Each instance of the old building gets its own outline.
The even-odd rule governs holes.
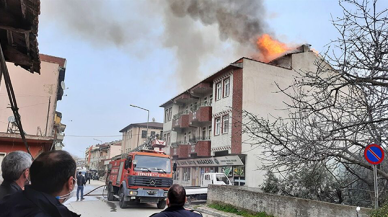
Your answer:
[[[265,171],[259,170],[264,161],[257,158],[263,150],[257,146],[253,147],[245,142],[249,137],[241,132],[243,120],[242,113],[245,110],[266,118],[271,115],[282,116],[287,116],[286,112],[280,109],[285,107],[283,103],[288,100],[287,96],[278,93],[278,88],[275,83],[282,87],[286,87],[292,83],[295,70],[316,70],[314,62],[317,58],[316,54],[310,50],[308,45],[304,45],[268,63],[246,58],[242,58],[234,62],[168,101],[161,105],[165,112],[163,128],[164,138],[171,146],[170,153],[179,167],[174,177],[175,182],[185,185],[199,185],[200,176],[205,172],[224,172],[231,178],[236,185],[246,185],[250,187],[257,187],[263,183]]]
[[[86,147],[85,156],[85,164],[87,169],[91,170],[98,171],[101,176],[104,175],[107,169],[107,166],[113,157],[114,157],[121,154],[121,144],[122,144],[121,140],[116,140],[118,141],[114,141],[101,144],[94,145],[87,148]]]
[[[122,139],[122,143],[121,152],[123,153],[127,153],[131,150],[141,145],[146,141],[147,141],[147,125],[148,127],[148,136],[152,136],[157,134],[162,135],[163,125],[163,123],[155,122],[148,122],[143,123],[134,123],[127,126],[121,130],[120,131],[123,135]]]
[[[44,151],[55,149],[61,149],[63,144],[65,125],[61,123],[62,113],[57,111],[57,101],[62,99],[64,91],[64,83],[66,67],[66,59],[42,54],[40,56],[41,63],[40,74],[26,73],[23,68],[7,62],[7,65],[15,94],[23,127],[30,150],[32,155],[35,156]],[[12,111],[9,107],[9,101],[6,88],[0,88],[0,152],[7,153],[11,151],[20,150],[27,151],[23,143]],[[1,86],[4,86],[3,79]]]

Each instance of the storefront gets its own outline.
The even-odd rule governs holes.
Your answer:
[[[244,175],[245,168],[244,164],[245,156],[243,155],[229,155],[225,156],[206,158],[196,158],[180,160],[176,160],[173,162],[177,163],[177,170],[174,174],[174,183],[180,184],[184,186],[199,186],[200,184],[201,178],[204,173],[214,172],[225,173],[229,178],[235,185],[244,185],[245,181],[245,173]]]

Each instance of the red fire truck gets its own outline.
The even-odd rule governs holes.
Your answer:
[[[106,182],[107,190],[107,196],[109,201],[117,199],[119,200],[119,205],[121,208],[125,208],[131,203],[156,203],[158,208],[163,209],[166,205],[167,192],[169,188],[173,183],[172,174],[176,169],[176,164],[173,165],[170,156],[161,151],[162,147],[164,147],[164,142],[155,137],[137,149],[132,151],[128,155],[116,160],[112,160],[108,166],[108,173]],[[153,150],[158,148],[160,150]]]

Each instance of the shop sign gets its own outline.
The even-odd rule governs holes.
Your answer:
[[[181,160],[177,160],[176,162],[179,167],[192,167],[196,166],[200,167],[219,166],[240,166],[244,165],[239,156],[233,155],[235,156],[223,156],[219,157],[203,158],[193,159]]]

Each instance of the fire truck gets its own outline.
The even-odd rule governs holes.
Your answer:
[[[156,203],[158,208],[163,209],[166,205],[166,201],[165,201],[169,187],[173,184],[172,174],[176,169],[176,164],[172,164],[171,157],[163,152],[161,148],[165,147],[165,142],[158,139],[158,135],[156,135],[141,146],[122,156],[115,160],[113,158],[108,167],[108,172],[106,181],[107,191],[107,197],[108,201],[118,199],[120,208],[126,208],[129,204],[140,203]]]

